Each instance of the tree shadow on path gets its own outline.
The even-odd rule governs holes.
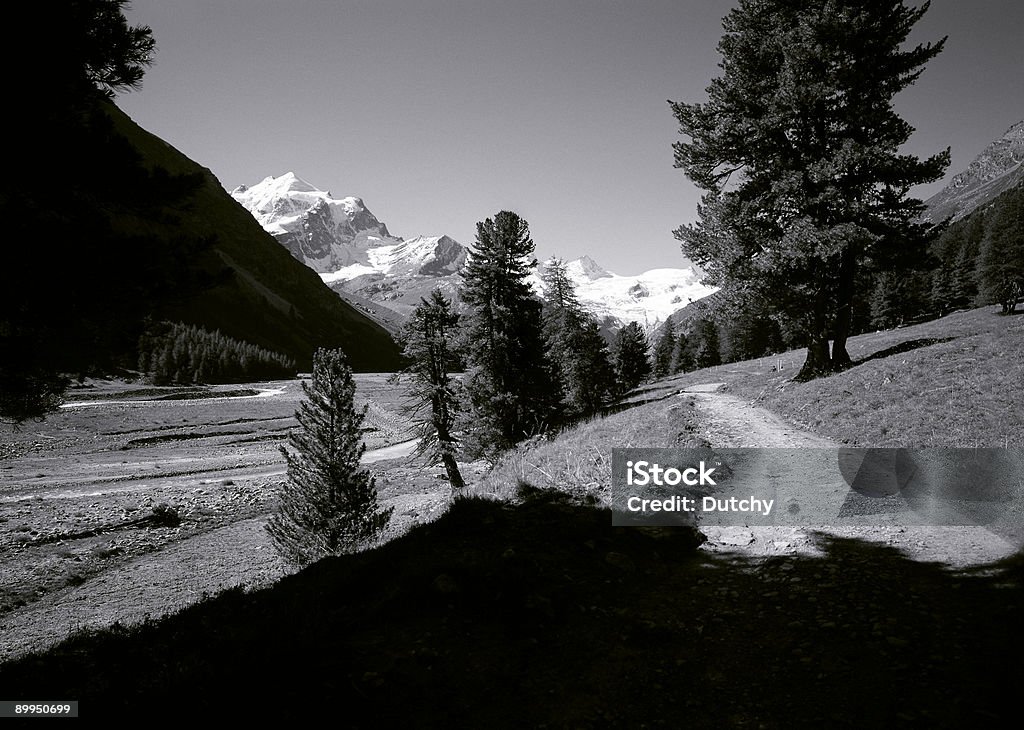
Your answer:
[[[303,717],[328,712],[346,727],[590,727],[660,725],[675,727],[960,727],[1006,721],[1005,700],[1016,696],[1021,648],[1022,558],[964,572],[911,560],[890,546],[818,534],[819,556],[756,558],[700,552],[698,536],[685,528],[613,528],[609,511],[575,505],[558,493],[536,492],[519,506],[475,498],[457,500],[447,515],[371,552],[324,560],[259,592],[230,591],[161,621],[73,637],[47,653],[0,666],[0,683],[8,697],[57,697],[81,700],[83,713],[93,717]]]

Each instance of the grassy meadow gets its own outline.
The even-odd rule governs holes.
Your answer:
[[[786,353],[780,358],[793,364],[779,372],[764,372],[764,359],[718,369],[730,391],[774,411],[791,422],[843,443],[865,447],[944,447],[967,448],[993,447],[1024,448],[1024,405],[1021,388],[1024,383],[1024,316],[998,316],[992,306],[970,311],[958,312],[924,324],[852,337],[847,347],[856,364],[850,370],[806,383],[791,381],[803,358],[803,351]]]
[[[514,498],[520,483],[603,499],[610,493],[611,449],[635,447],[698,447],[707,445],[697,435],[696,413],[677,393],[690,385],[725,382],[724,390],[768,409],[800,427],[845,444],[862,447],[1024,447],[1024,404],[1020,398],[1024,375],[1024,317],[1002,317],[989,307],[957,313],[920,325],[860,335],[847,343],[855,367],[841,373],[802,384],[792,381],[806,357],[804,349],[682,374],[642,386],[619,405],[621,410],[567,429],[554,438],[529,441],[503,456],[473,492],[503,498]]]

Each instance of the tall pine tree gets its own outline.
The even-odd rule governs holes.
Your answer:
[[[470,252],[464,277],[463,299],[470,309],[465,339],[465,350],[470,366],[467,386],[473,411],[471,450],[481,454],[504,450],[527,437],[548,430],[557,418],[559,395],[543,345],[541,305],[526,280],[537,263],[534,257],[534,245],[526,221],[513,212],[501,211],[493,217],[477,223],[477,242]]]
[[[695,369],[695,364],[692,346],[685,332],[681,330],[676,336],[672,364],[672,374],[689,372]]]
[[[1000,305],[1003,315],[1016,311],[1017,302],[1024,294],[1024,187],[1019,187],[1000,199],[1000,205],[987,216],[977,268],[977,276],[979,287],[979,297],[984,304],[996,303]]]
[[[456,346],[458,334],[459,315],[452,310],[451,302],[436,288],[427,299],[422,299],[403,331],[404,355],[413,363],[404,371],[411,381],[410,393],[411,401],[407,410],[418,426],[419,434],[418,455],[426,456],[433,463],[443,463],[453,490],[461,490],[465,485],[456,460],[459,444],[455,431],[456,418],[460,410],[460,402],[457,390],[458,384],[449,374],[457,362]]]
[[[655,347],[653,368],[652,373],[655,378],[663,378],[672,373],[673,361],[676,345],[676,337],[673,324],[671,319],[667,319],[663,326],[662,332]]]
[[[923,250],[929,231],[918,219],[924,204],[907,196],[913,186],[939,179],[949,162],[949,150],[924,160],[900,152],[914,130],[893,110],[892,97],[918,79],[925,64],[940,52],[944,42],[901,48],[929,5],[908,9],[901,0],[807,0],[741,0],[724,20],[725,33],[719,44],[723,74],[710,83],[707,103],[672,103],[681,133],[691,141],[675,143],[675,164],[705,191],[698,223],[676,230],[685,254],[705,269],[708,283],[741,286],[801,328],[809,352],[798,379],[816,377],[851,365],[845,343],[852,330],[855,300],[863,297],[861,268]]]
[[[720,341],[716,324],[710,317],[702,317],[694,322],[691,330],[690,345],[693,349],[695,367],[700,368],[714,367],[721,364]]]
[[[625,327],[619,330],[616,338],[615,353],[615,367],[619,392],[625,393],[635,388],[648,378],[652,370],[648,352],[649,347],[646,335],[641,327],[636,321],[632,321]]]
[[[599,330],[599,326],[593,315],[585,311],[577,299],[574,286],[568,275],[564,261],[553,259],[545,264],[542,276],[544,287],[544,334],[549,358],[555,369],[556,380],[562,390],[563,408],[562,422],[570,422],[598,413],[611,399],[614,388],[614,376],[606,343]]]
[[[354,404],[355,386],[351,370],[342,351],[320,349],[315,353],[311,380],[302,384],[306,397],[295,414],[300,427],[289,436],[290,451],[282,446],[287,465],[287,479],[281,494],[279,510],[268,521],[267,528],[279,553],[292,564],[306,565],[326,556],[356,551],[381,533],[390,518],[393,508],[379,509],[374,477],[359,462],[365,450],[361,431],[367,407],[357,410]]]

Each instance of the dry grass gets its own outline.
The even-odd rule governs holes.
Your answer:
[[[740,372],[726,379],[729,390],[770,409],[794,423],[841,442],[865,447],[1024,447],[1024,404],[1021,387],[1024,382],[1024,317],[998,317],[990,307],[956,314],[916,326],[859,336],[850,340],[849,351],[857,364],[845,372],[802,384],[791,381],[796,369],[773,373],[756,369],[756,361],[731,366]],[[803,350],[781,356],[802,362]]]
[[[679,389],[666,382],[638,390],[627,401],[642,403],[607,416],[593,419],[566,430],[551,439],[537,439],[526,442],[504,455],[494,468],[473,491],[477,494],[488,494],[503,499],[516,499],[521,484],[569,493],[583,502],[610,504],[611,454],[613,448],[649,447],[690,447],[702,445],[693,436],[693,415],[688,406],[675,395]]]
[[[792,381],[806,357],[803,350],[686,373],[642,386],[623,401],[624,411],[578,425],[549,440],[532,440],[508,452],[471,492],[515,501],[521,484],[567,492],[584,501],[610,503],[611,449],[635,447],[698,447],[706,445],[694,437],[694,414],[676,394],[688,385],[723,382],[727,390],[770,409],[794,423],[842,443],[867,447],[1024,447],[1024,317],[1000,317],[986,307],[906,328],[856,336],[847,346],[857,365],[843,373],[801,384]]]

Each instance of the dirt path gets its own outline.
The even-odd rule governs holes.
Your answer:
[[[704,548],[714,552],[737,552],[749,555],[817,554],[815,534],[826,534],[873,541],[896,547],[917,560],[939,562],[959,569],[990,563],[1011,555],[1018,549],[1017,544],[983,527],[967,526],[939,527],[899,524],[899,515],[879,513],[871,516],[880,524],[791,526],[701,527],[710,539]],[[733,395],[719,391],[724,383],[710,383],[687,387],[680,395],[696,409],[699,426],[698,434],[716,448],[838,449],[841,445],[824,437],[802,430],[763,408],[757,407]],[[829,490],[801,490],[801,504],[805,511],[813,513],[827,499],[837,500],[837,488]]]
[[[822,448],[837,447],[836,443],[826,438],[804,431],[762,408],[756,407],[735,396],[718,391],[722,382],[692,386],[684,390],[682,396],[693,401],[700,415],[701,433],[713,446],[728,448],[760,447],[765,448]]]

